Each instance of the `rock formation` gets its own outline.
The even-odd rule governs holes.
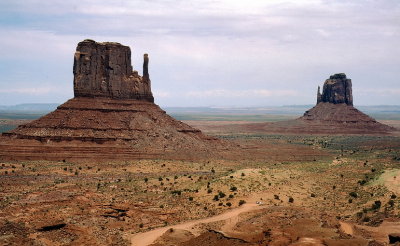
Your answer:
[[[340,74],[335,74],[331,76],[325,82],[323,86],[323,91],[321,96],[320,92],[320,88],[318,87],[317,103],[324,102],[336,104],[344,103],[348,105],[353,106],[352,85],[351,79],[347,79],[346,75],[343,73],[338,73]]]
[[[116,43],[110,42],[102,43],[98,43],[92,40],[84,40],[78,44],[74,57],[74,65],[73,69],[74,79],[74,93],[75,97],[104,97],[116,99],[134,99],[155,102],[151,90],[151,82],[149,77],[148,68],[149,59],[147,54],[144,55],[143,73],[143,77],[139,76],[136,70],[134,72],[131,64],[131,51],[129,47]]]
[[[22,125],[10,132],[4,133],[0,141],[0,159],[45,159],[50,160],[93,159],[121,159],[156,158],[183,159],[209,156],[220,146],[220,140],[206,136],[199,131],[171,117],[157,105],[153,103],[153,98],[148,67],[149,59],[148,55],[144,53],[143,77],[132,69],[130,48],[117,43],[98,43],[92,40],[86,40],[79,43],[74,58],[74,98],[61,105],[54,111],[28,124]]]
[[[333,133],[338,132],[347,132],[360,133],[363,131],[367,133],[370,132],[385,132],[394,130],[393,128],[378,122],[372,118],[353,107],[352,84],[351,79],[348,79],[344,73],[337,74],[334,74],[324,82],[322,95],[320,92],[320,88],[318,85],[317,98],[317,103],[315,107],[305,112],[303,116],[299,118],[300,121],[307,122],[308,125],[314,127],[317,132],[317,128],[329,130]]]
[[[322,95],[318,86],[317,92],[317,104],[311,109],[306,111],[303,116],[293,120],[284,121],[269,123],[255,123],[240,126],[240,130],[248,132],[279,134],[326,134],[330,135],[341,134],[390,134],[397,129],[381,123],[353,107],[352,84],[351,80],[347,78],[343,72],[332,76],[324,82]]]

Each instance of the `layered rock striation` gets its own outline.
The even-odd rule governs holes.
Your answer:
[[[97,159],[103,160],[112,159],[164,158],[173,159],[182,159],[208,157],[220,146],[220,140],[204,135],[201,131],[171,117],[157,105],[154,104],[148,67],[149,61],[148,55],[144,54],[143,71],[143,77],[132,69],[130,47],[116,43],[98,43],[92,40],[84,40],[78,44],[74,58],[74,97],[58,107],[55,111],[48,114],[35,121],[22,125],[10,132],[3,133],[0,143],[0,159],[42,159],[46,160]]]
[[[75,97],[104,97],[116,99],[134,99],[154,102],[154,98],[151,91],[151,83],[148,71],[148,67],[149,59],[147,54],[144,54],[143,72],[143,76],[140,76],[137,71],[133,70],[131,63],[131,51],[129,47],[117,43],[111,42],[99,43],[92,40],[84,40],[78,44],[74,57],[74,64],[73,68],[74,80],[74,93]]]

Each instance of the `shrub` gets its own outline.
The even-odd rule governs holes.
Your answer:
[[[233,206],[232,205],[230,202],[228,202],[225,204],[229,207]]]
[[[237,191],[237,187],[234,186],[229,189],[233,192]]]
[[[353,191],[354,192],[350,192],[349,195],[354,198],[357,198],[358,196],[358,194],[357,193]]]
[[[348,203],[352,203],[354,201],[351,199],[352,198],[348,199]]]
[[[376,200],[372,206],[373,211],[374,210],[378,210],[381,206],[381,202],[382,201],[378,200],[377,201]]]
[[[189,201],[193,201],[194,198],[193,197],[189,197]]]
[[[242,200],[239,201],[239,206],[240,206],[246,203],[246,201]]]
[[[241,173],[242,178],[244,175],[245,177],[245,173]]]
[[[161,181],[164,179],[161,177],[159,177],[158,180]]]
[[[142,222],[140,225],[139,223],[139,228],[144,228],[142,227],[144,226]]]
[[[232,194],[230,194],[229,197],[231,199],[235,196]]]
[[[317,196],[313,193],[312,192],[310,196],[312,197],[314,197]]]
[[[288,199],[289,203],[293,203],[294,201],[295,200],[291,197],[289,197],[289,201]]]
[[[213,199],[215,201],[219,201],[219,196],[217,195],[215,195]]]
[[[394,206],[394,200],[389,200],[388,204],[392,207]]]
[[[173,194],[181,195],[182,191],[178,190],[173,190],[175,191],[171,191],[171,194],[175,195]]]
[[[212,189],[208,189],[207,192],[208,193],[212,193]]]
[[[218,194],[220,198],[222,198],[226,196],[225,193],[224,193],[221,191],[220,190]]]
[[[274,195],[274,199],[279,200],[279,196],[278,195]]]
[[[148,177],[144,178],[144,182],[147,183],[148,182],[148,178],[146,178]]]
[[[164,205],[161,205],[158,207],[163,208],[164,208]]]
[[[391,199],[395,199],[397,196],[394,194],[392,194],[391,197]]]

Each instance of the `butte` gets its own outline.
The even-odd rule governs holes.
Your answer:
[[[358,110],[353,106],[352,85],[351,79],[348,79],[344,73],[339,73],[331,76],[324,82],[322,94],[320,92],[320,87],[318,87],[317,96],[317,104],[312,108],[306,111],[303,116],[293,120],[271,123],[261,123],[244,125],[242,129],[248,132],[259,132],[285,134],[326,134],[330,135],[345,134],[389,135],[393,133],[396,129],[387,125],[378,122],[374,119]]]
[[[151,88],[151,82],[148,70],[149,57],[144,53],[143,76],[139,75],[133,68],[131,64],[131,51],[129,47],[113,42],[98,43],[92,40],[84,40],[78,44],[74,57],[73,74],[74,97],[61,105],[54,111],[36,120],[3,134],[0,140],[0,160],[84,160],[88,159],[105,160],[110,160],[154,158],[179,159],[207,158],[213,155],[213,151],[220,145],[220,140],[206,136],[200,131],[172,118],[155,103]]]

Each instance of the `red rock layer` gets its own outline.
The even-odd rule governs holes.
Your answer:
[[[54,111],[33,122],[20,126],[16,129],[3,135],[0,145],[0,158],[14,158],[26,156],[35,159],[59,159],[63,156],[67,158],[88,158],[90,154],[98,158],[118,158],[126,159],[167,157],[165,158],[184,159],[202,153],[206,155],[214,150],[219,141],[203,134],[198,130],[193,128],[188,125],[176,120],[168,115],[154,103],[136,100],[117,100],[106,98],[73,98],[60,106]]]

